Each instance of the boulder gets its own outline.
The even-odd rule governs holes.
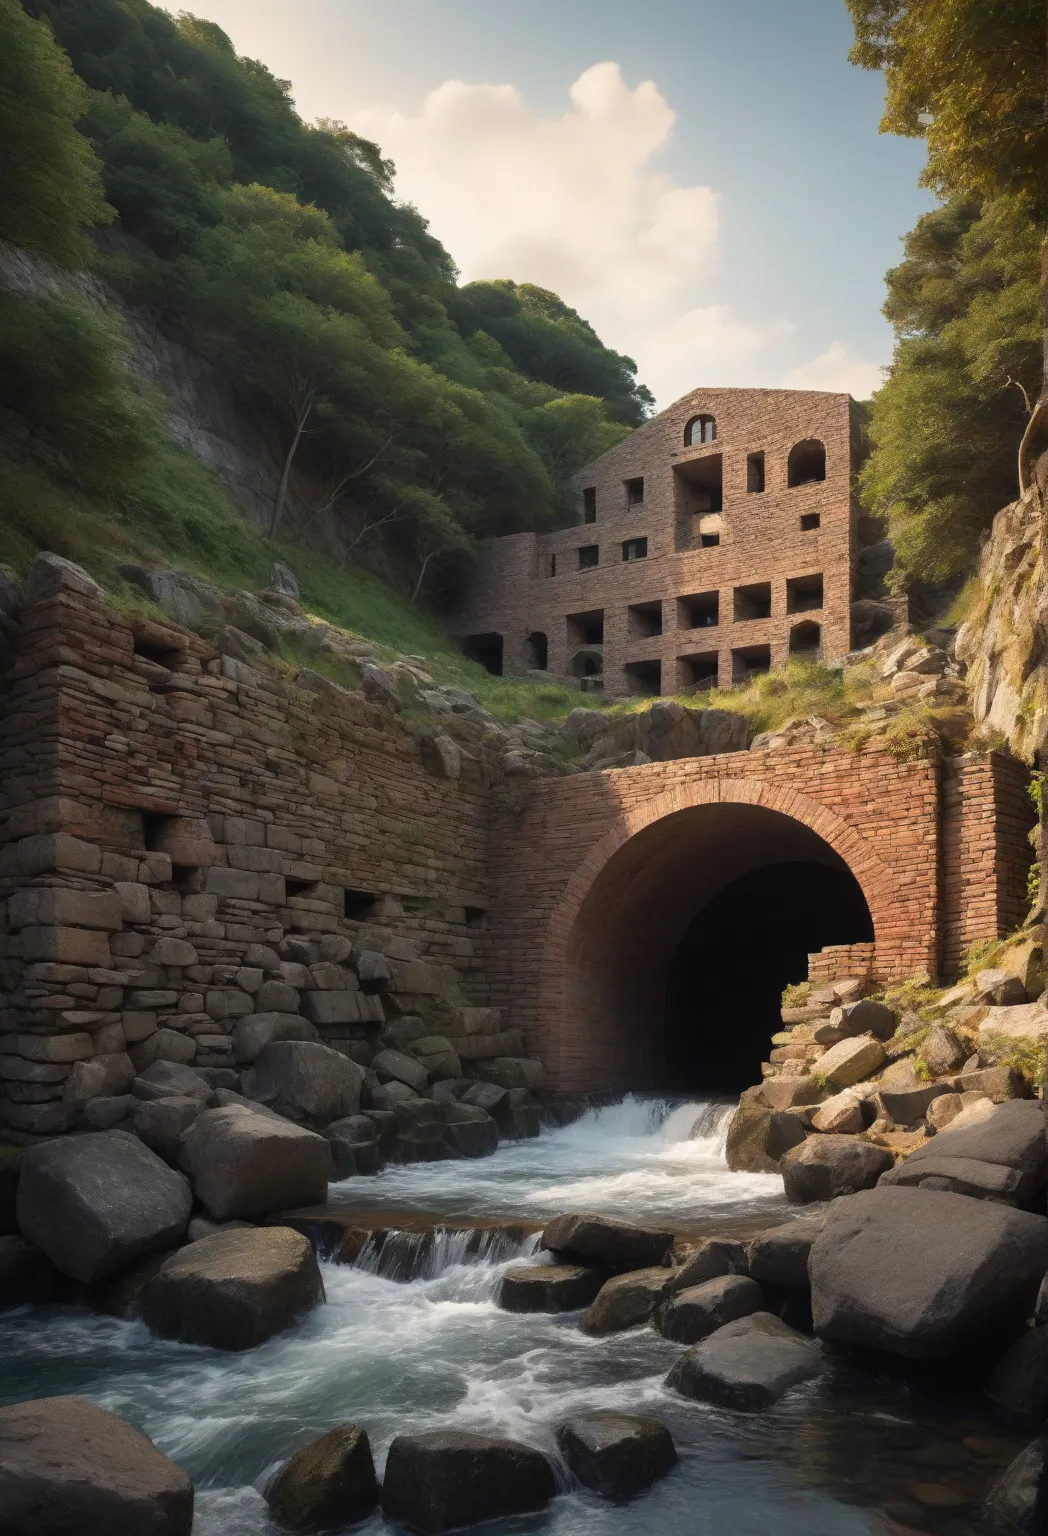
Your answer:
[[[607,1280],[600,1289],[595,1299],[579,1319],[579,1329],[589,1335],[600,1336],[631,1328],[648,1322],[660,1304],[672,1294],[679,1271],[662,1267],[630,1271]]]
[[[454,1154],[465,1157],[482,1157],[493,1153],[498,1147],[498,1128],[493,1118],[477,1106],[459,1103],[452,1103],[447,1106],[444,1116],[444,1137],[446,1145]]]
[[[180,1063],[160,1059],[142,1071],[132,1084],[131,1092],[140,1099],[160,1098],[166,1096],[184,1096],[197,1099],[202,1105],[210,1102],[212,1091],[211,1085],[196,1070]]]
[[[726,1162],[731,1172],[777,1172],[779,1159],[785,1152],[805,1139],[811,1112],[806,1108],[779,1110],[768,1106],[766,1089],[801,1080],[772,1079],[760,1087],[745,1090],[729,1124],[725,1147]]]
[[[134,1136],[123,1131],[111,1130],[51,1141],[28,1148],[22,1153],[17,1199],[19,1228],[62,1273],[85,1283],[107,1278],[141,1255],[171,1247],[183,1234],[190,1218],[191,1200],[188,1182]]]
[[[136,1072],[141,1073],[156,1061],[163,1060],[185,1064],[195,1059],[197,1048],[195,1040],[180,1031],[162,1026],[139,1043],[130,1046],[127,1054]]]
[[[791,1203],[802,1204],[828,1200],[874,1186],[881,1175],[893,1167],[893,1157],[887,1150],[849,1136],[835,1135],[817,1135],[785,1153],[780,1163],[786,1197]]]
[[[678,1292],[662,1309],[658,1318],[659,1331],[667,1338],[679,1343],[694,1344],[705,1338],[727,1323],[760,1311],[765,1303],[764,1293],[759,1284],[746,1276],[728,1275],[712,1279]]]
[[[177,1164],[181,1137],[203,1110],[199,1098],[173,1095],[149,1102],[137,1102],[132,1117],[132,1127],[137,1136],[168,1163]]]
[[[335,1176],[340,1178],[377,1172],[381,1164],[382,1156],[375,1122],[365,1115],[354,1115],[334,1122],[327,1127],[324,1133],[331,1147]]]
[[[232,1105],[203,1112],[184,1135],[179,1164],[189,1177],[194,1191],[213,1219],[221,1221],[236,1217],[248,1218],[287,1208],[324,1202],[332,1167],[330,1144],[321,1136],[289,1122]]]
[[[553,1471],[541,1452],[513,1441],[453,1430],[440,1430],[422,1434],[398,1436],[393,1440],[387,1457],[382,1490],[382,1508],[387,1518],[425,1536],[430,1536],[488,1520],[528,1513],[544,1508],[556,1491]]]
[[[747,1273],[746,1246],[740,1240],[725,1238],[707,1238],[701,1240],[697,1247],[674,1273],[676,1290],[680,1290],[723,1275],[734,1274],[743,1274]]]
[[[559,1426],[556,1432],[557,1444],[567,1464],[580,1483],[603,1497],[624,1502],[644,1491],[674,1467],[677,1455],[670,1432],[662,1421],[653,1417],[607,1412],[597,1412],[579,1416]]]
[[[868,1077],[887,1060],[881,1043],[871,1035],[854,1038],[848,1038],[829,1048],[818,1060],[816,1067],[818,1076],[838,1089],[846,1088]]]
[[[809,1255],[814,1331],[826,1339],[915,1359],[944,1359],[981,1343],[1013,1337],[1033,1311],[1041,1280],[1048,1269],[1048,1218],[955,1194],[914,1188],[877,1187],[832,1206]]]
[[[320,1035],[315,1025],[303,1018],[283,1012],[271,1011],[246,1015],[238,1019],[232,1030],[234,1060],[239,1065],[251,1065],[264,1048],[275,1041],[304,1041],[320,1043]]]
[[[349,1526],[364,1518],[379,1502],[379,1492],[369,1440],[366,1432],[351,1424],[338,1426],[296,1452],[279,1470],[266,1488],[265,1495],[271,1518],[280,1526],[291,1531],[314,1531]]]
[[[1048,1419],[1048,1327],[1040,1326],[1023,1332],[1007,1351],[988,1379],[984,1390],[994,1406],[1015,1422],[1039,1430]]]
[[[235,1352],[254,1347],[289,1326],[298,1316],[324,1300],[323,1283],[310,1240],[288,1227],[242,1228],[204,1237],[171,1255],[142,1289],[139,1299],[140,1315],[151,1331],[163,1337]]]
[[[791,1288],[808,1289],[808,1260],[811,1247],[822,1229],[825,1217],[818,1215],[789,1221],[758,1236],[748,1245],[748,1266],[750,1275],[756,1280],[765,1284]]]
[[[501,1283],[497,1304],[505,1310],[518,1313],[537,1312],[550,1313],[572,1311],[589,1306],[599,1292],[604,1276],[598,1271],[581,1266],[557,1265],[528,1265],[506,1270]]]
[[[886,1004],[869,999],[861,999],[854,1002],[845,1003],[830,1013],[830,1025],[846,1037],[855,1037],[870,1034],[882,1041],[887,1041],[895,1033],[897,1025],[896,1015]]]
[[[811,1118],[812,1129],[822,1133],[846,1135],[853,1135],[862,1131],[865,1125],[861,1098],[851,1089],[845,1089],[840,1093],[826,1100],[813,1111]]]
[[[68,1396],[35,1400],[0,1408],[0,1527],[6,1536],[134,1536],[190,1536],[193,1520],[194,1492],[188,1476],[147,1438],[118,1417],[83,1398]]]
[[[520,1088],[532,1091],[540,1090],[544,1086],[545,1075],[542,1063],[533,1057],[495,1057],[481,1062],[477,1066],[478,1074],[483,1080],[508,1089]]]
[[[52,1299],[60,1293],[63,1284],[59,1273],[43,1253],[22,1237],[14,1235],[0,1236],[0,1311],[28,1304],[38,1304]]]
[[[875,1103],[884,1116],[895,1124],[902,1126],[914,1124],[925,1116],[936,1099],[949,1094],[950,1090],[947,1084],[935,1083],[909,1089],[892,1090],[883,1088],[876,1096]]]
[[[419,1061],[399,1051],[384,1049],[375,1056],[372,1067],[381,1082],[394,1081],[405,1084],[417,1093],[422,1093],[428,1088],[430,1081],[429,1073]]]
[[[905,1186],[952,1192],[973,1198],[993,1200],[1012,1206],[1018,1205],[1022,1177],[1018,1171],[1009,1167],[966,1158],[955,1158],[947,1156],[923,1158],[913,1163],[912,1155],[884,1175],[879,1182],[881,1186]]]
[[[952,1080],[953,1087],[961,1093],[976,1092],[984,1094],[995,1103],[1025,1097],[1026,1091],[1022,1076],[1015,1068],[1007,1065],[999,1065],[992,1067],[963,1072]]]
[[[826,1098],[826,1092],[813,1075],[807,1074],[798,1077],[769,1079],[757,1088],[748,1090],[743,1095],[744,1100],[750,1093],[759,1097],[759,1101],[777,1111],[816,1105]]]
[[[792,1386],[821,1374],[823,1363],[820,1347],[770,1313],[758,1312],[726,1324],[680,1358],[666,1378],[666,1386],[692,1398],[743,1411],[760,1411],[772,1405]]]
[[[935,1026],[922,1043],[917,1053],[918,1060],[923,1063],[929,1074],[935,1078],[955,1071],[964,1064],[969,1054],[968,1050],[958,1039],[952,1031],[942,1026]]]
[[[571,1213],[558,1216],[548,1223],[542,1234],[543,1247],[573,1259],[604,1266],[610,1270],[618,1271],[656,1266],[666,1261],[672,1251],[674,1236],[671,1230],[640,1227],[614,1218],[588,1213]]]
[[[1048,1433],[1044,1433],[1021,1451],[991,1488],[983,1505],[981,1512],[988,1528],[1001,1536],[1042,1536],[1048,1528],[1048,1478],[1045,1474],[1046,1451],[1048,1447]]]
[[[323,1045],[301,1041],[280,1041],[265,1046],[256,1058],[251,1096],[296,1120],[304,1119],[314,1125],[323,1125],[358,1113],[365,1070],[351,1059]]]
[[[969,1160],[1013,1168],[1020,1177],[1015,1193],[1020,1203],[1028,1202],[1044,1183],[1048,1164],[1045,1135],[1046,1127],[1044,1104],[1038,1100],[1011,1100],[981,1112],[987,1116],[976,1124],[962,1124],[960,1116],[931,1141],[911,1154],[900,1172],[921,1168],[944,1158]]]

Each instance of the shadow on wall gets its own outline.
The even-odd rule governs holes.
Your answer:
[[[772,1034],[780,1029],[780,996],[785,985],[807,979],[807,955],[826,946],[873,940],[873,924],[860,887],[851,872],[808,862],[790,862],[757,869],[721,890],[692,921],[672,962],[667,985],[667,1084],[678,1090],[734,1094],[760,1081],[760,1063],[766,1060]]]

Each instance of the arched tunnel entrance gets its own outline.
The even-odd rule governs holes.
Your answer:
[[[837,851],[804,822],[757,804],[717,802],[674,811],[638,831],[610,856],[581,902],[567,947],[567,982],[561,1069],[564,1078],[615,1088],[656,1088],[679,1092],[735,1093],[756,1081],[778,1023],[782,987],[806,976],[807,955],[829,945],[872,941],[874,934],[870,909],[855,874]]]

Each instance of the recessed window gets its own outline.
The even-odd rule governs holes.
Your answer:
[[[747,455],[747,493],[762,493],[765,489],[765,457],[763,451]]]
[[[823,578],[822,573],[788,580],[786,586],[787,601],[786,606],[787,613],[796,613],[823,608]]]
[[[622,559],[627,562],[631,562],[647,558],[648,550],[648,542],[646,538],[637,538],[622,542]]]
[[[465,925],[471,927],[480,927],[483,923],[486,916],[486,908],[479,906],[467,905],[463,908]]]
[[[299,897],[309,897],[315,892],[317,881],[309,881],[297,880],[290,878],[285,878],[285,893],[287,901]]]
[[[585,546],[578,549],[578,569],[584,569],[595,568],[599,563],[599,546]]]
[[[642,476],[637,478],[629,479],[625,482],[627,507],[632,509],[642,507],[644,502],[644,480]]]
[[[678,599],[678,628],[686,630],[715,627],[719,625],[719,593],[715,591],[685,596]]]
[[[719,517],[723,504],[723,456],[716,452],[674,466],[673,475],[676,549],[680,551],[709,546],[703,538],[704,533],[708,538],[721,532]],[[704,519],[715,516],[719,520],[708,527]]]
[[[734,620],[738,622],[766,619],[771,616],[771,583],[756,583],[749,585],[735,588],[733,594]]]
[[[716,651],[677,657],[677,691],[708,691],[716,687],[718,683],[719,658]]]
[[[632,638],[644,638],[660,636],[663,632],[662,604],[659,600],[630,606],[627,610],[627,633]]]
[[[821,649],[821,628],[819,624],[809,621],[791,627],[789,638],[789,650],[791,654],[811,659],[817,659]]]
[[[583,517],[584,523],[589,524],[595,523],[597,516],[596,487],[589,487],[583,489]]]
[[[149,642],[135,635],[133,639],[133,652],[135,656],[146,660],[167,670],[174,670],[185,653],[178,649],[163,646]]]
[[[565,620],[567,649],[571,651],[581,647],[603,646],[604,636],[604,610],[592,610],[567,615]]]
[[[800,515],[800,527],[802,531],[811,531],[816,530],[820,527],[821,521],[821,516],[818,512]]]
[[[686,425],[684,437],[685,446],[692,447],[710,443],[717,439],[716,419],[709,415],[700,415],[691,419]]]
[[[765,645],[738,648],[732,651],[732,683],[746,683],[754,677],[770,671],[771,667],[770,646]]]
[[[639,695],[658,696],[661,692],[661,662],[656,660],[627,663],[623,670],[625,679],[630,692]]]
[[[709,548],[718,547],[721,541],[722,519],[722,514],[718,513],[702,514],[697,520],[698,534],[698,545],[702,548]]]
[[[344,889],[344,895],[343,908],[345,917],[352,920],[364,920],[374,915],[376,905],[379,899],[378,895],[373,892],[351,889]]]
[[[536,631],[531,633],[527,638],[527,664],[531,670],[545,671],[548,667],[548,642],[547,635],[543,632]]]
[[[490,674],[499,676],[503,675],[503,638],[501,634],[495,632],[464,637],[462,643],[462,649],[467,657],[483,666]]]
[[[551,577],[555,577],[557,573],[557,557],[555,553],[549,556],[548,575]]]
[[[825,446],[820,440],[813,439],[800,442],[791,449],[788,460],[787,484],[791,488],[824,481],[826,477],[826,453]]]

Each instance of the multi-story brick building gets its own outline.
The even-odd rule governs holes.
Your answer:
[[[849,651],[857,515],[850,485],[858,448],[852,401],[848,395],[764,389],[695,390],[652,419],[577,476],[579,523],[549,534],[524,533],[491,541],[463,609],[453,623],[468,652],[496,672],[517,676],[538,670],[616,695],[673,693],[737,683],[796,654],[834,658]]]

